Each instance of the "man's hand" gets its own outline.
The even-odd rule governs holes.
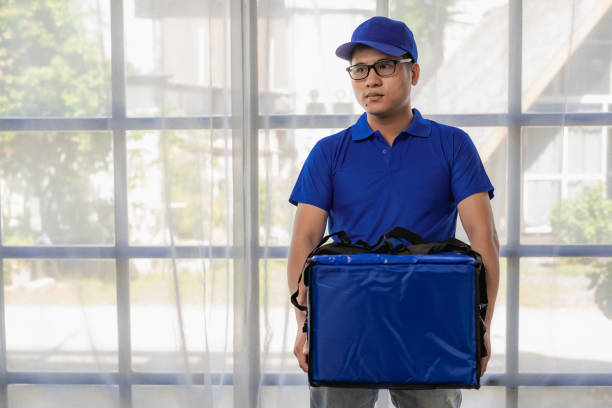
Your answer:
[[[481,358],[481,377],[484,376],[492,351],[491,352],[490,331],[488,327],[487,330],[485,334],[484,335],[484,339],[485,345],[487,352],[487,356]]]
[[[301,325],[297,332],[293,352],[297,359],[300,367],[304,372],[308,372],[308,368],[307,357],[309,351],[307,339],[307,333],[303,332]]]

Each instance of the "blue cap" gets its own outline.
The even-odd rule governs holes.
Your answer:
[[[415,63],[418,57],[417,48],[412,31],[403,22],[380,16],[375,16],[360,24],[354,31],[351,38],[351,42],[343,44],[336,49],[336,55],[341,58],[350,61],[354,48],[360,44],[365,45],[392,56],[399,56],[409,53]]]

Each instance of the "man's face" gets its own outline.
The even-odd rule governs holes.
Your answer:
[[[373,68],[367,78],[360,80],[351,80],[356,99],[368,114],[382,118],[391,118],[395,115],[402,115],[411,108],[410,101],[411,86],[418,82],[419,72],[418,64],[413,63],[408,71],[403,64],[398,64],[393,75],[389,77],[379,77]],[[399,60],[401,57],[394,57],[372,48],[358,48],[352,56],[351,65],[360,64],[360,63],[370,65],[382,59],[392,59]]]

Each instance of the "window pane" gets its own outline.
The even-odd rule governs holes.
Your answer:
[[[612,210],[612,201],[610,191],[606,191],[610,176],[609,169],[612,161],[607,144],[610,129],[603,127],[589,126],[591,127],[528,127],[523,129],[522,140],[522,242],[540,244],[552,243],[569,244],[607,244],[612,233],[612,225],[607,214]]]
[[[319,139],[337,133],[340,129],[269,129],[259,131],[259,186],[260,196],[259,200],[260,238],[261,245],[268,246],[289,246],[292,230],[292,223],[295,212],[295,207],[288,200],[303,165],[310,151]]]
[[[550,227],[550,223],[549,219],[553,206],[560,201],[560,183],[556,181],[529,181],[525,187],[525,200],[526,204],[524,209],[525,229],[526,232],[547,232]]]
[[[568,0],[554,0],[546,2],[526,2],[523,8],[523,64],[522,75],[523,110],[531,112],[604,112],[612,110],[611,72],[612,50],[609,43],[612,33],[612,10],[601,1],[593,0],[578,1]]]
[[[202,407],[229,408],[234,407],[233,400],[233,395],[234,391],[232,386],[228,386],[208,388],[201,386],[175,386],[165,385],[145,386],[137,385],[132,387],[133,408],[167,408]]]
[[[261,312],[260,339],[262,346],[261,360],[263,373],[297,374],[304,373],[297,364],[297,360],[293,354],[293,346],[297,329],[293,306],[290,304],[287,280],[287,259],[269,259],[259,261],[260,275],[260,290]],[[308,381],[305,373],[304,380]]]
[[[119,394],[117,386],[105,385],[106,386],[88,385],[84,386],[78,385],[8,385],[8,408],[54,408],[77,407],[100,408],[119,408]]]
[[[0,13],[0,117],[85,117],[110,115],[110,57],[109,0],[87,1],[28,2],[24,1],[3,2]]]
[[[485,386],[477,390],[461,390],[462,394],[462,402],[461,406],[473,408],[487,408],[494,407],[502,408],[506,407],[506,399],[505,394],[506,392],[504,387],[497,387]]]
[[[112,135],[108,132],[12,132],[0,133],[0,171],[2,187],[2,240],[7,245],[113,244],[114,240],[114,209]]]
[[[308,385],[298,386],[281,385],[276,387],[270,386],[265,386],[261,388],[261,407],[282,407],[305,408],[310,406],[310,395]],[[303,374],[305,381],[307,381],[307,374]],[[379,395],[379,401],[381,398],[380,393]]]
[[[192,0],[182,0],[179,6],[167,1],[146,1],[130,0],[125,2],[126,70],[126,84],[127,110],[129,116],[183,116],[229,114],[230,97],[225,91],[230,80],[229,69],[229,23],[224,17],[230,3],[217,0],[208,1]]]
[[[205,366],[213,373],[230,375],[233,369],[231,361],[233,345],[232,338],[233,307],[232,263],[228,260],[222,259],[176,260],[176,272],[170,259],[139,259],[130,261],[130,277],[132,366],[135,371],[144,372],[172,372],[183,373],[190,366],[192,371]],[[188,358],[187,366],[183,359],[184,351]],[[175,283],[175,278],[178,283],[178,291]]]
[[[342,114],[360,112],[360,108],[354,100],[350,79],[345,69],[349,64],[335,55],[336,47],[350,40],[351,31],[361,22],[375,14],[376,0],[320,2],[305,0],[287,0],[283,2],[264,2],[258,9],[258,43],[259,105],[261,114],[292,113]]]
[[[114,260],[36,260],[12,259],[3,261],[4,278],[7,355],[7,369],[13,371],[36,371],[105,372],[117,370],[117,319]]]
[[[554,127],[540,127],[536,128],[523,128],[522,148],[524,164],[523,165],[524,171],[531,175],[536,174],[549,174],[558,175],[562,169],[563,145],[563,133],[562,128]]]
[[[605,138],[605,128],[593,127],[573,127],[568,129],[568,148],[571,156],[568,158],[569,172],[573,174],[601,174],[602,170],[602,162],[606,158],[601,154],[606,151],[603,149]]]
[[[413,105],[426,113],[474,113],[505,112],[507,108],[508,24],[508,0],[498,0],[476,3],[469,0],[445,1],[428,1],[390,0],[391,17],[402,20],[413,30],[418,49],[421,72],[419,82],[414,89]]]
[[[130,242],[139,245],[152,245],[169,244],[169,230],[173,233],[174,243],[181,245],[227,245],[231,239],[232,217],[231,151],[230,136],[223,131],[195,130],[168,130],[164,131],[130,131],[127,136],[128,160],[128,193]]]
[[[521,372],[588,373],[609,373],[612,367],[612,323],[612,258],[523,258],[520,263],[520,275],[519,366]]]
[[[612,406],[612,387],[563,387],[556,386],[552,387],[520,387],[518,394],[518,405],[522,408],[549,408],[570,407],[581,408],[585,407],[592,408],[606,408]]]

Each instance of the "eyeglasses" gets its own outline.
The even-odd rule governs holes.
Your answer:
[[[387,77],[392,76],[395,72],[397,64],[402,63],[408,63],[413,61],[410,57],[405,59],[396,60],[390,59],[386,59],[380,60],[371,65],[363,64],[359,64],[353,65],[347,68],[346,69],[350,76],[354,80],[359,80],[367,78],[370,72],[373,67],[377,75],[381,77]]]

